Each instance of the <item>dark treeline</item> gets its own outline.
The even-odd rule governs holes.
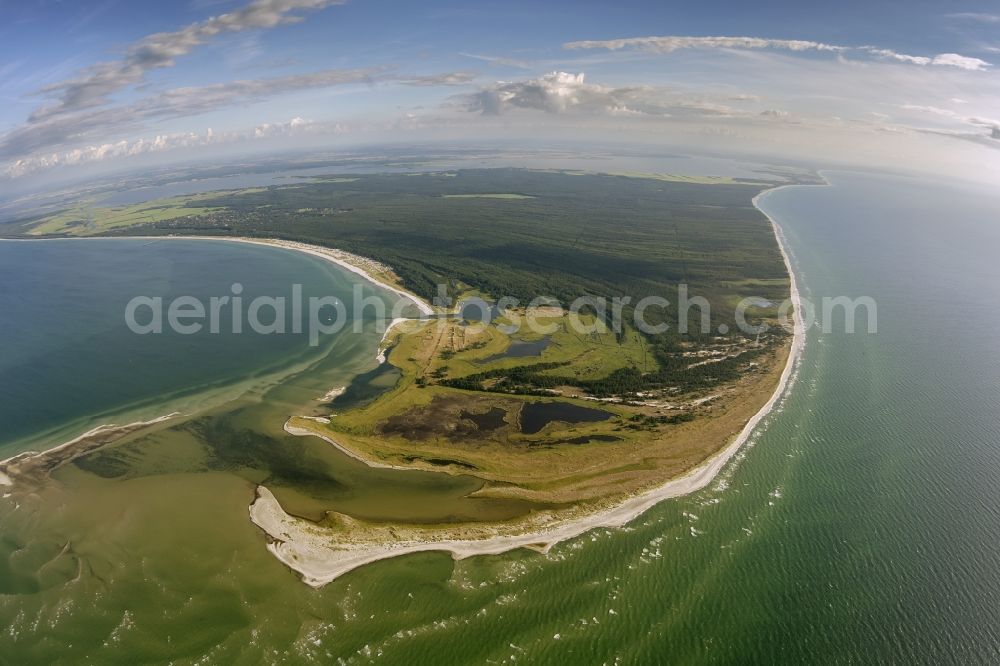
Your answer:
[[[431,301],[442,283],[453,294],[470,287],[496,298],[513,297],[525,305],[537,297],[552,297],[567,306],[580,296],[632,299],[622,312],[625,323],[633,319],[632,305],[648,295],[666,298],[671,304],[649,308],[644,314],[647,324],[669,323],[671,329],[665,334],[645,336],[657,368],[625,368],[600,379],[583,381],[534,365],[461,379],[445,379],[443,373],[427,378],[460,388],[534,394],[559,385],[576,385],[596,396],[624,395],[664,387],[698,388],[738,377],[738,368],[754,355],[748,351],[736,359],[690,368],[679,343],[708,344],[722,325],[735,332],[734,305],[743,297],[756,297],[778,304],[788,296],[787,273],[768,219],[752,206],[752,198],[764,185],[752,183],[710,185],[619,176],[510,169],[472,169],[449,173],[351,175],[316,178],[313,182],[223,193],[191,202],[191,206],[220,208],[216,212],[116,230],[120,234],[203,234],[279,238],[343,249],[391,265],[408,288]],[[708,332],[701,331],[701,308],[687,310],[689,334],[679,335],[678,285],[686,284],[689,296],[707,299],[711,312]],[[516,194],[526,199],[453,198],[449,195]]]
[[[510,296],[525,304],[539,296],[551,296],[566,304],[581,296],[630,297],[633,303],[648,295],[663,296],[673,304],[665,311],[655,307],[646,312],[651,323],[676,322],[677,285],[686,283],[692,296],[704,296],[712,305],[712,327],[732,323],[732,304],[746,295],[780,302],[788,295],[785,269],[768,221],[750,202],[762,186],[754,184],[711,185],[603,175],[581,175],[513,169],[482,169],[443,174],[394,174],[358,175],[241,193],[225,193],[190,204],[225,208],[217,213],[133,227],[118,233],[210,233],[283,238],[339,248],[391,264],[407,287],[429,300],[437,295],[437,285],[467,285],[495,297]],[[519,199],[449,198],[443,195],[509,193],[535,198]],[[695,308],[689,314],[694,325],[700,315]]]

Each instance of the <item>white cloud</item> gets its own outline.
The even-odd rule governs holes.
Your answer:
[[[402,77],[399,82],[407,85],[432,87],[435,86],[455,86],[468,84],[477,76],[471,72],[449,72],[440,74]]]
[[[624,116],[726,115],[736,113],[731,107],[712,99],[649,86],[616,87],[587,83],[583,73],[576,74],[555,71],[534,79],[501,82],[472,94],[460,96],[466,110],[480,112],[486,115],[498,115],[512,110],[523,109],[543,111],[555,114],[573,113],[582,114]]]
[[[934,56],[917,56],[900,53],[893,50],[871,46],[846,46],[806,40],[793,40],[738,36],[712,36],[706,37],[684,36],[649,36],[609,40],[574,41],[562,45],[567,49],[604,49],[611,50],[634,49],[657,53],[670,53],[683,49],[736,49],[747,50],[772,49],[799,52],[811,51],[836,53],[842,55],[851,52],[864,53],[896,61],[922,66],[930,65],[955,67],[968,70],[983,70],[991,65],[986,61],[953,53],[945,53]]]
[[[933,58],[922,56],[915,56],[899,53],[892,50],[872,47],[866,47],[862,49],[870,54],[896,61],[923,66],[929,65],[933,63]]]
[[[531,69],[532,65],[527,61],[503,57],[476,54],[464,52],[460,52],[459,55],[464,57],[478,60],[486,62],[492,65],[505,66],[523,69]]]
[[[80,111],[74,114],[60,115],[22,125],[0,136],[0,159],[15,159],[34,153],[60,147],[69,144],[102,140],[111,135],[120,134],[124,131],[141,129],[144,121],[194,116],[233,105],[250,103],[292,92],[369,81],[380,72],[376,69],[358,70],[331,69],[313,73],[251,80],[240,80],[206,86],[177,88],[144,98],[130,104]]]
[[[965,20],[969,20],[977,22],[991,24],[1000,23],[1000,15],[987,13],[965,12],[947,14],[949,18]]]
[[[957,67],[963,69],[977,71],[985,70],[986,68],[991,66],[991,64],[978,58],[968,57],[953,53],[946,53],[937,55],[932,59],[930,64],[935,65]]]
[[[994,139],[1000,135],[1000,120],[977,116],[966,116],[955,111],[949,109],[928,105],[904,104],[899,107],[905,110],[935,116],[949,120],[961,126],[965,126],[965,130],[953,130],[949,132],[962,137],[968,137],[968,126],[976,128],[973,136],[982,136],[982,130],[988,130]],[[926,131],[924,127],[919,129]]]
[[[658,53],[670,53],[677,50],[694,48],[781,49],[796,51],[816,50],[821,51],[840,51],[846,48],[813,41],[771,39],[751,37],[731,37],[652,36],[599,41],[593,40],[569,42],[563,45],[566,49],[592,49],[596,48],[614,50],[636,48]]]
[[[929,105],[904,104],[899,107],[906,110],[921,112],[939,116],[953,118],[958,116],[958,114],[950,109],[946,109]]]
[[[240,80],[203,86],[175,88],[143,98],[131,103],[78,111],[72,114],[58,115],[39,121],[26,123],[0,135],[0,160],[11,160],[10,164],[45,162],[52,154],[61,155],[70,153],[82,144],[90,144],[88,151],[96,150],[95,146],[118,145],[106,141],[112,137],[151,131],[149,125],[162,121],[196,116],[232,106],[261,102],[274,97],[299,91],[378,81],[417,86],[454,86],[467,84],[474,76],[465,72],[450,72],[420,76],[387,74],[379,68],[353,70],[332,69],[317,72],[260,79]],[[272,133],[278,130],[276,126],[264,128],[261,132]],[[24,172],[20,166],[13,171]]]
[[[966,120],[970,124],[989,129],[995,130],[1000,129],[1000,120],[991,118],[975,117],[971,117]]]
[[[109,95],[122,89],[143,82],[146,71],[173,66],[175,58],[185,55],[220,34],[272,28],[278,25],[296,22],[302,18],[292,12],[304,10],[314,10],[340,3],[344,0],[255,0],[249,4],[234,11],[191,24],[177,31],[150,34],[126,47],[124,57],[120,60],[98,63],[82,70],[75,78],[46,86],[41,92],[58,97],[55,104],[36,109],[29,121],[35,122],[56,116],[107,104]]]
[[[95,162],[113,158],[134,156],[184,147],[190,147],[219,141],[217,136],[209,129],[202,135],[191,132],[155,136],[134,141],[121,140],[116,142],[99,144],[24,158],[12,162],[5,167],[4,175],[8,177],[18,177],[44,169],[60,166],[71,166]]]
[[[301,131],[313,124],[298,116],[285,123],[264,123],[254,128],[253,133],[253,138],[261,138],[290,135],[298,131]]]
[[[81,165],[115,158],[132,157],[180,149],[250,140],[294,136],[315,131],[327,134],[336,134],[342,131],[339,125],[330,126],[295,117],[286,122],[262,123],[250,130],[219,133],[208,127],[203,133],[185,132],[155,135],[134,140],[121,140],[32,156],[14,161],[5,167],[3,174],[8,177],[17,177],[52,167]]]

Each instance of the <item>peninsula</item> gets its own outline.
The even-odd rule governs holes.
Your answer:
[[[70,209],[24,223],[24,237],[179,236],[271,244],[325,258],[417,305],[413,320],[393,319],[376,354],[396,373],[394,382],[376,391],[361,385],[336,388],[284,424],[287,434],[319,438],[372,468],[433,471],[482,480],[473,497],[485,501],[520,501],[533,509],[505,521],[406,523],[363,520],[329,506],[319,521],[288,514],[266,485],[258,486],[250,517],[267,535],[270,550],[311,585],[323,584],[364,563],[412,552],[446,549],[458,557],[529,547],[542,550],[595,527],[622,525],[658,501],[705,486],[779,398],[790,377],[802,336],[800,321],[792,332],[780,328],[781,304],[798,296],[777,228],[753,206],[756,194],[778,183],[513,169],[483,169],[452,172],[316,178],[314,183],[201,194],[117,208]],[[569,307],[583,296],[589,304],[610,298],[622,303],[615,318],[597,306]],[[654,320],[638,323],[636,304],[657,297]],[[114,456],[113,446],[90,455]],[[697,297],[697,308],[682,302]]]

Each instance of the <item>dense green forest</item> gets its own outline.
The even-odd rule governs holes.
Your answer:
[[[778,305],[788,297],[788,275],[769,221],[752,204],[752,197],[772,183],[715,180],[711,182],[578,172],[496,168],[427,173],[353,174],[318,176],[291,184],[159,199],[137,207],[79,206],[54,215],[21,222],[25,232],[53,227],[73,234],[88,224],[87,233],[119,235],[174,234],[278,238],[337,248],[372,258],[392,267],[406,287],[430,301],[438,297],[441,284],[451,296],[475,290],[491,298],[513,297],[525,305],[537,297],[555,298],[565,307],[581,296],[632,299],[621,314],[626,327],[633,319],[632,306],[648,295],[668,299],[670,306],[646,310],[647,324],[669,323],[667,332],[642,337],[651,362],[640,369],[632,363],[601,376],[583,376],[562,364],[536,362],[459,377],[449,376],[443,368],[419,380],[470,390],[537,395],[568,384],[596,396],[633,396],[650,390],[692,391],[735,380],[757,357],[785,335],[777,330],[758,339],[739,333],[734,305],[745,296],[762,300],[750,313],[750,322],[775,315]],[[684,284],[690,297],[706,298],[711,312],[708,332],[701,332],[701,307],[686,310],[689,334],[681,334],[678,287]],[[704,363],[691,351],[711,349],[717,356]]]
[[[712,329],[722,322],[733,328],[732,309],[738,299],[748,295],[779,302],[787,296],[787,275],[768,220],[752,206],[751,198],[764,187],[759,183],[703,184],[621,176],[503,168],[464,170],[446,173],[354,175],[319,177],[312,182],[219,194],[190,204],[201,209],[219,207],[217,212],[138,225],[115,231],[119,234],[176,233],[276,237],[335,247],[376,259],[393,267],[408,288],[429,299],[437,295],[437,284],[466,285],[495,297],[511,296],[525,303],[538,296],[551,296],[567,304],[579,296],[629,296],[635,301],[652,294],[677,302],[677,284],[687,283],[690,295],[703,296],[712,303]],[[696,308],[690,314],[694,322],[700,315]],[[518,197],[467,196],[488,194]],[[676,311],[666,315],[675,322]]]

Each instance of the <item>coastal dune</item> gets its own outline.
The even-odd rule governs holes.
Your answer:
[[[407,530],[364,524],[342,515],[335,516],[344,528],[335,532],[287,514],[272,493],[266,487],[258,486],[256,499],[249,508],[250,519],[269,536],[268,550],[277,558],[300,575],[305,583],[318,588],[354,569],[379,560],[426,551],[448,551],[455,559],[502,553],[521,548],[530,548],[545,552],[557,543],[574,538],[596,528],[615,528],[624,526],[661,501],[695,492],[707,486],[748,439],[754,430],[773,409],[791,384],[804,344],[805,333],[800,296],[794,272],[781,229],[768,215],[790,279],[790,298],[794,306],[792,345],[778,383],[770,398],[727,446],[701,465],[648,491],[640,493],[612,505],[533,514],[528,518],[513,522],[461,528],[415,528]],[[316,436],[314,432],[287,426],[285,430],[294,435]],[[752,202],[759,209],[760,194]]]

